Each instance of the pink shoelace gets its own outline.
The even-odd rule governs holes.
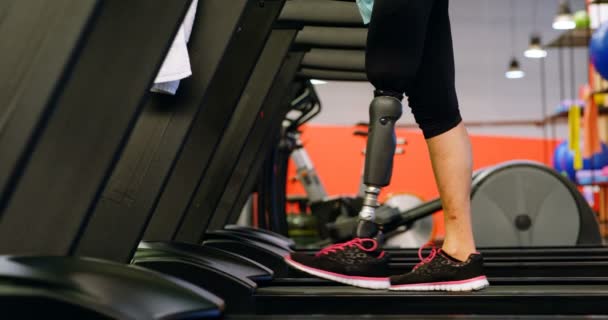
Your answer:
[[[339,250],[343,250],[348,247],[358,246],[361,250],[369,252],[376,250],[378,247],[378,242],[372,239],[366,239],[356,238],[352,240],[344,243],[331,245],[319,251],[316,255],[317,257],[323,255],[339,251]],[[364,245],[366,242],[374,244],[370,248],[366,248]]]
[[[420,262],[415,266],[414,266],[413,270],[415,270],[423,265],[428,263],[430,262],[440,253],[441,249],[433,246],[431,248],[431,252],[425,257],[423,257],[422,253],[424,249],[432,245],[428,243],[419,248],[418,252],[418,256],[420,260]]]

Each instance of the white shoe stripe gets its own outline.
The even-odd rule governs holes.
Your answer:
[[[431,283],[419,284],[397,285],[393,285],[388,289],[396,291],[463,291],[473,291],[480,290],[489,286],[488,280],[484,277],[482,278],[474,278],[469,281],[460,281],[456,283],[451,284],[448,282],[437,283],[435,284]]]

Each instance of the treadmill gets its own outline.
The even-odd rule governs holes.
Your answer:
[[[197,20],[189,44],[191,59],[192,76],[183,80],[176,95],[170,96],[156,94],[151,96],[135,126],[125,148],[100,196],[100,200],[93,209],[91,218],[96,224],[84,232],[83,243],[74,250],[81,255],[118,260],[128,263],[142,237],[156,238],[166,230],[176,226],[160,224],[156,221],[172,216],[188,203],[188,197],[197,184],[205,163],[222,137],[222,132],[233,115],[243,90],[258,59],[284,1],[280,0],[266,1],[264,6],[253,0],[235,0],[228,4],[223,0],[207,0],[199,4]]]
[[[172,277],[111,261],[78,257],[75,252],[90,221],[89,210],[96,202],[98,195],[147,96],[148,92],[191,1],[180,0],[158,3],[144,0],[124,1],[114,0],[98,1],[64,0],[45,2],[9,0],[1,5],[0,45],[3,55],[0,72],[10,79],[0,92],[0,96],[5,103],[0,109],[2,116],[0,143],[2,150],[0,173],[1,202],[0,209],[0,276],[0,303],[4,314],[28,318],[57,317],[82,319],[123,319],[212,318],[221,316],[222,300],[202,289]]]
[[[175,226],[170,230],[165,230],[166,234],[148,238],[142,243],[133,260],[135,264],[163,272],[207,288],[225,299],[228,313],[269,314],[462,314],[604,314],[608,311],[603,303],[608,291],[602,266],[595,269],[601,276],[588,276],[582,269],[572,270],[576,277],[565,276],[560,273],[547,276],[540,267],[536,276],[525,275],[513,276],[513,272],[524,271],[528,268],[523,264],[507,265],[504,273],[510,282],[491,279],[493,286],[481,292],[469,293],[434,293],[380,292],[344,286],[317,279],[290,276],[294,273],[283,266],[282,257],[290,252],[289,243],[272,244],[269,232],[258,232],[258,240],[248,235],[248,228],[207,229],[210,224],[221,228],[233,210],[239,210],[252,189],[265,155],[275,142],[280,123],[288,109],[281,110],[280,105],[287,106],[297,90],[288,90],[291,81],[276,82],[271,86],[252,83],[259,77],[268,76],[267,72],[254,71],[239,104],[243,106],[232,119],[208,164],[212,171],[206,172],[187,204],[187,209],[175,212],[169,220],[157,220],[159,225]],[[352,14],[352,25],[359,16],[352,3],[337,1],[309,1],[305,2],[328,6],[315,9],[328,15],[332,8],[339,8],[344,22],[344,15]],[[276,79],[295,79],[302,59],[295,59],[298,64],[294,69],[291,57],[304,55],[298,51],[287,54],[280,71],[275,67]],[[255,69],[268,68],[268,52],[274,43],[272,34]],[[255,104],[264,99],[262,112],[238,112],[251,109],[244,107],[252,101],[252,97],[260,97]],[[305,5],[302,1],[288,1],[283,12],[289,12],[292,4]],[[236,132],[248,135],[246,140]]]
[[[142,237],[157,239],[168,229],[167,237],[170,241],[180,223],[164,224],[163,217],[176,217],[175,212],[190,205],[190,196],[200,183],[200,175],[209,171],[205,166],[225,137],[224,133],[232,120],[239,117],[243,108],[258,108],[266,97],[249,96],[247,88],[252,87],[259,91],[274,83],[285,55],[297,32],[291,28],[271,30],[284,4],[283,0],[264,1],[264,6],[257,0],[235,0],[228,4],[223,0],[210,0],[199,3],[197,20],[190,41],[192,76],[183,80],[176,96],[151,94],[125,143],[124,150],[119,154],[113,171],[107,176],[101,189],[97,190],[99,199],[91,205],[88,223],[80,228],[79,241],[70,246],[74,255],[129,263]],[[234,260],[235,255],[209,247],[189,247],[184,243],[173,245],[171,250],[192,249],[202,253],[198,263],[223,263],[224,271],[228,270],[227,263]],[[273,271],[251,260],[252,267],[245,269],[255,281],[269,280]],[[205,288],[214,284],[192,281],[196,286]],[[243,272],[243,264],[234,264],[234,272]],[[263,69],[256,66],[259,59],[266,61]],[[187,272],[189,264],[181,264],[182,272]],[[293,74],[299,64],[292,63]],[[232,128],[236,134],[243,128]],[[239,287],[228,284],[226,288]],[[224,305],[219,303],[218,310]]]
[[[351,72],[364,73],[364,56],[361,50],[365,48],[366,29],[353,27],[329,27],[319,26],[320,22],[315,19],[315,26],[306,25],[298,34],[294,46],[299,48],[312,47],[304,56],[298,75],[299,78],[309,79],[307,75],[302,74],[302,70],[323,70],[331,72]],[[487,258],[504,255],[533,256],[530,260],[541,260],[536,256],[547,256],[546,260],[571,261],[576,258],[570,256],[574,255],[579,256],[598,255],[588,259],[582,258],[580,259],[597,261],[606,260],[599,256],[607,251],[602,247],[595,247],[591,244],[597,242],[597,237],[588,237],[582,241],[584,243],[589,243],[585,247],[567,248],[497,248],[485,250]],[[258,179],[252,174],[244,184],[238,178],[231,181],[223,199],[217,207],[216,212],[211,219],[209,229],[214,230],[222,229],[226,224],[230,225],[236,222],[242,207],[251,190],[251,179]],[[292,245],[289,240],[275,234],[271,236],[266,232],[255,231],[249,234],[260,240],[268,240],[276,244],[288,247]],[[441,207],[439,201],[432,201],[408,213],[415,216],[425,212],[437,210]],[[412,250],[388,250],[398,260],[412,256]],[[245,165],[252,160],[240,159],[246,167],[237,166],[235,170],[241,172],[254,171]],[[231,232],[239,231],[245,236],[244,227],[228,226]],[[590,221],[586,226],[597,229],[596,221]],[[348,25],[354,24],[357,18],[356,13],[351,11],[353,21]],[[286,16],[285,12],[292,12],[289,5],[283,13],[282,17]],[[350,78],[333,78],[333,80],[353,80]],[[251,147],[255,142],[249,142],[246,147]],[[349,12],[345,8],[341,8],[341,12]],[[304,21],[310,21],[305,17],[299,17]],[[256,162],[265,157],[258,156]],[[581,231],[585,229],[581,222]],[[239,195],[233,194],[238,190]],[[257,163],[254,167],[261,165]],[[334,66],[333,69],[326,69]]]
[[[366,38],[366,29],[358,27],[334,27],[322,26],[318,20],[314,20],[314,26],[305,26],[299,34],[296,40],[296,46],[307,46],[312,48],[304,57],[298,76],[305,79],[319,78],[329,80],[356,81],[365,81],[364,58],[364,53]],[[588,207],[580,194],[571,187],[569,191],[575,195],[575,201],[581,213],[579,221],[564,222],[561,227],[571,228],[579,223],[579,229],[570,231],[568,237],[574,237],[576,241],[576,248],[554,246],[548,247],[536,247],[538,250],[529,250],[525,247],[517,248],[487,248],[486,258],[491,258],[495,255],[514,255],[514,250],[523,255],[550,256],[554,260],[573,260],[563,255],[580,255],[582,260],[587,260],[586,256],[606,250],[602,245],[595,216]],[[218,229],[227,224],[231,229],[236,227],[232,225],[237,221],[241,209],[244,204],[243,199],[249,195],[250,190],[246,190],[246,196],[241,195],[232,207],[227,220],[216,219],[212,220],[210,228]],[[441,209],[440,200],[434,200],[406,212],[402,213],[402,220],[409,221],[417,217],[427,215]],[[512,169],[516,167],[523,169],[528,164],[520,163],[514,163],[497,166],[476,174],[476,181],[480,182],[492,175],[496,176],[504,169]],[[398,259],[412,255],[411,250],[388,250]],[[289,240],[274,234],[274,241],[289,246]],[[305,21],[311,21],[306,17],[297,17]],[[600,257],[589,258],[598,261]],[[224,218],[224,213],[220,211],[220,216]],[[284,229],[276,231],[284,233]],[[554,177],[565,180],[560,176]],[[483,189],[481,186],[475,189]],[[256,237],[255,232],[251,235]]]
[[[194,190],[190,191],[192,199],[183,199],[181,203],[174,200],[174,205],[183,207],[181,214],[175,211],[170,215],[162,215],[160,203],[148,224],[144,237],[147,241],[142,243],[132,262],[137,265],[172,274],[179,274],[181,278],[205,288],[214,288],[214,293],[231,294],[235,293],[246,299],[233,300],[227,308],[231,310],[250,310],[253,306],[249,298],[257,281],[261,282],[270,281],[274,272],[269,268],[250,259],[210,246],[200,246],[204,235],[200,233],[199,225],[206,225],[208,221],[199,221],[210,217],[199,213],[209,210],[199,198],[204,197],[206,205],[215,204],[224,194],[225,189],[218,186],[225,184],[233,172],[233,167],[236,163],[235,152],[240,153],[240,149],[247,143],[247,132],[259,132],[265,134],[269,125],[276,125],[273,120],[276,113],[287,113],[284,102],[288,100],[285,93],[291,91],[291,84],[304,53],[300,52],[288,52],[298,31],[292,26],[275,25],[268,38],[258,61],[236,106],[236,110],[224,131],[217,134],[220,140],[208,159],[200,158],[202,154],[189,155],[201,166],[207,167],[200,176],[189,174],[188,178],[202,181]],[[196,146],[208,145],[209,137],[197,136]],[[226,282],[216,276],[218,272],[236,281]],[[161,199],[172,192],[170,184],[164,188]],[[212,185],[204,181],[216,181]],[[176,183],[175,187],[184,187]],[[173,176],[178,172],[174,169]]]

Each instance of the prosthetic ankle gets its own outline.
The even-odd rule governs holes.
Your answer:
[[[375,238],[381,235],[380,229],[378,225],[374,223],[375,217],[375,210],[379,207],[378,198],[382,187],[389,185],[392,173],[394,155],[396,146],[395,125],[402,114],[401,98],[394,96],[388,96],[382,95],[377,97],[371,102],[370,109],[370,116],[369,131],[366,151],[364,177],[365,191],[363,206],[359,214],[359,221],[356,232],[357,237],[368,238]]]

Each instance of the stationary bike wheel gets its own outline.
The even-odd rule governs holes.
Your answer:
[[[539,163],[523,161],[511,161],[485,170],[474,178],[471,201],[473,230],[476,242],[481,247],[503,247],[554,246],[601,245],[601,238],[594,214],[573,184],[553,170]]]
[[[416,221],[408,228],[387,235],[385,246],[395,248],[417,248],[433,240],[434,231],[433,219],[432,214]],[[383,205],[397,208],[402,212],[406,211],[423,203],[424,203],[423,199],[416,195],[408,193],[398,193],[389,195]]]

